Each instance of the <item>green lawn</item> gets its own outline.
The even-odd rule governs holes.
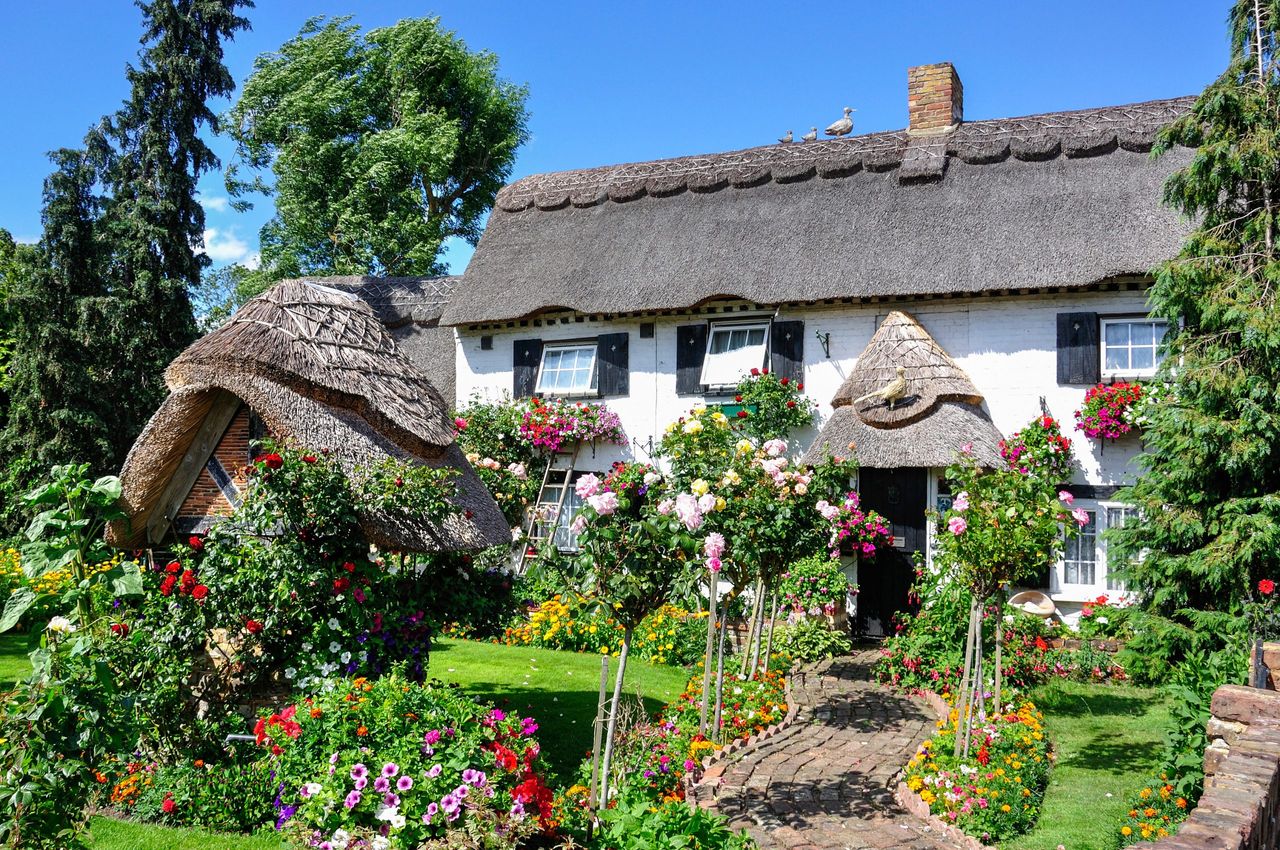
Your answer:
[[[1139,789],[1159,763],[1168,716],[1166,699],[1159,691],[1131,686],[1052,682],[1033,691],[1029,696],[1045,714],[1047,730],[1053,740],[1057,756],[1039,821],[1031,832],[1002,844],[1002,850],[1053,850],[1060,845],[1075,850],[1101,850],[1114,845],[1109,830],[1117,825],[1130,795]]]
[[[550,769],[567,781],[592,744],[592,721],[596,712],[601,660],[597,655],[489,644],[463,640],[442,639],[435,643],[430,659],[430,676],[447,682],[458,683],[468,694],[539,721],[538,736]],[[92,850],[280,850],[284,845],[270,835],[247,837],[118,821],[99,817],[92,820]],[[689,675],[684,669],[635,661],[629,662],[626,692],[642,698],[647,708],[655,711],[682,691]],[[25,636],[5,635],[0,636],[0,681],[11,682],[29,671]],[[616,660],[611,666],[610,687],[616,667]]]

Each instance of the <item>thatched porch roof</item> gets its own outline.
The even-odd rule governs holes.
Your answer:
[[[879,468],[948,466],[962,449],[968,447],[984,465],[999,462],[998,442],[1002,437],[982,407],[983,398],[968,376],[911,314],[894,310],[885,318],[832,400],[834,410],[806,455],[806,461],[815,462],[826,452],[839,456],[855,456],[861,466]],[[892,404],[879,399],[863,399],[867,395],[892,383],[901,367],[907,384],[903,396]]]
[[[172,392],[132,447],[121,475],[130,524],[116,524],[109,530],[108,541],[123,547],[159,542],[156,529],[167,530],[171,516],[152,516],[173,507],[161,503],[181,465],[204,464],[204,458],[188,458],[204,420],[231,395],[249,405],[274,437],[333,452],[348,469],[388,458],[459,468],[457,513],[439,527],[403,521],[371,510],[361,520],[370,541],[384,548],[419,551],[481,547],[510,541],[510,531],[497,506],[454,443],[446,403],[420,370],[401,354],[370,305],[348,292],[301,281],[285,281],[245,305],[226,325],[193,344],[170,365],[164,377]]]

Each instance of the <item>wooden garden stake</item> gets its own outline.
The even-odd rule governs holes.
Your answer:
[[[973,652],[974,620],[975,609],[971,601],[965,650],[964,663],[959,700],[957,706],[958,713],[956,725],[956,736],[954,744],[954,757],[959,758],[962,752],[964,745],[961,739],[961,729],[966,722],[970,692]]]
[[[708,618],[706,644],[704,658],[704,669],[699,724],[699,732],[705,736],[707,731],[707,725],[711,695],[712,675],[712,668],[714,663],[717,609],[718,573],[709,570],[709,585]]]
[[[625,627],[617,672],[609,714],[603,758],[601,768],[599,805],[607,806],[609,797],[608,784],[621,693],[633,631],[633,627]]]
[[[995,710],[997,714],[1002,713],[1002,657],[1003,615],[998,613],[996,621],[995,652],[995,683],[994,698]]]
[[[766,643],[764,669],[767,671],[769,667],[771,656],[775,625],[778,612],[777,591],[775,590],[772,595],[772,600],[771,615],[769,623],[769,631],[767,645]]]
[[[608,654],[602,654],[602,660],[596,717],[594,721],[591,780],[589,790],[589,809],[591,813],[591,821],[588,826],[589,831],[594,822],[597,800],[597,782],[599,774],[600,752],[604,722],[609,664],[609,658]]]
[[[750,616],[747,625],[746,644],[742,648],[742,659],[740,664],[739,675],[745,676],[747,672],[750,661],[751,649],[754,636],[755,622],[761,606],[760,582],[757,582]]]
[[[718,643],[715,697],[714,726],[714,739],[718,741],[721,736],[721,731],[723,696],[724,665],[725,643],[728,627],[727,617],[720,627],[720,633]]]

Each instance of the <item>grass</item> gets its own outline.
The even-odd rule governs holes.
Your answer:
[[[431,649],[430,677],[458,684],[473,697],[538,720],[538,736],[548,768],[559,777],[569,781],[592,744],[592,722],[596,711],[601,665],[600,656],[523,647],[512,647],[454,639],[439,639]],[[225,835],[194,829],[178,829],[99,817],[92,820],[92,850],[279,850],[286,846],[272,835],[247,836]],[[628,665],[626,692],[641,699],[651,713],[681,693],[689,675],[685,669],[632,660]],[[0,681],[11,682],[30,671],[25,635],[1,635],[0,640]],[[609,685],[618,665],[611,663]]]
[[[1030,697],[1045,714],[1047,729],[1055,745],[1057,760],[1051,776],[1039,821],[1031,832],[1001,844],[1002,850],[1053,850],[1060,845],[1075,850],[1105,850],[1115,845],[1110,829],[1117,828],[1129,797],[1139,789],[1159,764],[1168,717],[1167,699],[1159,691],[1125,685],[1106,685],[1054,681],[1031,692]]]

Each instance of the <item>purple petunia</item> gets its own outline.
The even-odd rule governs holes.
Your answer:
[[[400,771],[400,767],[392,761],[383,766],[381,773],[385,777],[392,778],[398,775]]]
[[[360,803],[362,796],[361,792],[357,790],[353,790],[345,797],[344,805],[347,809],[351,809]]]
[[[397,789],[398,790],[403,792],[412,789],[414,782],[410,776],[406,775],[399,778],[396,785]]]
[[[388,791],[390,787],[390,781],[386,777],[380,776],[374,782],[374,790],[379,793],[384,793]]]
[[[357,780],[368,775],[368,768],[362,763],[358,763],[352,767],[350,772],[350,776],[353,780]]]

